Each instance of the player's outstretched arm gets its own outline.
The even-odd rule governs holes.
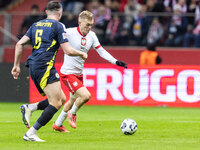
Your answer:
[[[96,50],[101,57],[113,64],[115,64],[119,66],[121,66],[125,68],[127,68],[127,64],[124,62],[116,59],[102,47],[101,47],[97,49]]]
[[[122,61],[118,60],[116,61],[116,65],[121,66],[125,68],[128,68],[126,63]]]
[[[71,47],[72,46],[68,43],[70,42],[64,42],[66,43],[62,43],[61,46],[65,54],[69,55],[70,56],[80,56],[84,59],[87,59],[88,56],[87,53],[85,53],[81,51],[79,51]]]
[[[14,79],[18,79],[18,77],[20,73],[20,60],[23,49],[23,45],[25,45],[30,40],[28,36],[23,36],[17,43],[15,47],[15,52],[14,65],[12,69],[11,74],[12,74]]]

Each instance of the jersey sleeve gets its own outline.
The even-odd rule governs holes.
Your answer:
[[[61,44],[65,42],[68,42],[66,30],[65,26],[61,23],[58,23],[57,30],[57,39],[59,44]]]
[[[100,48],[96,49],[97,53],[104,59],[113,64],[116,64],[117,59],[115,58],[102,47],[98,47]]]
[[[101,47],[101,45],[95,33],[93,32],[92,36],[93,40],[93,45],[91,46],[95,49],[97,49]]]
[[[93,47],[102,58],[108,61],[113,64],[116,64],[117,59],[116,59],[109,53],[101,46],[99,41],[95,33],[93,31],[92,39],[93,37]]]

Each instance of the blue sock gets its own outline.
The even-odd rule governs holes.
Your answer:
[[[33,126],[36,130],[38,130],[43,126],[47,124],[58,110],[53,106],[52,105],[48,105],[44,110],[40,117],[39,118]]]
[[[46,99],[44,100],[39,102],[37,106],[39,107],[36,109],[40,110],[44,110],[49,104],[48,99]]]

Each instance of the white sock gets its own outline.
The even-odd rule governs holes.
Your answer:
[[[60,114],[55,123],[56,126],[61,126],[67,117],[67,113],[66,112],[62,110]]]
[[[79,108],[74,104],[76,103],[74,103],[70,111],[71,114],[75,115]]]
[[[26,132],[27,136],[34,134],[37,134],[35,133],[39,130],[36,130],[33,126]]]
[[[36,110],[37,110],[38,106],[38,103],[34,103],[32,104],[28,104],[28,107],[31,111],[32,112]]]

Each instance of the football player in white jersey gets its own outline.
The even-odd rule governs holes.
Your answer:
[[[83,75],[82,73],[85,60],[78,56],[72,57],[67,56],[69,55],[64,55],[64,62],[62,66],[60,71],[61,75],[60,74],[61,79],[68,88],[70,92],[70,98],[65,104],[62,111],[56,121],[53,125],[53,129],[62,132],[68,132],[63,125],[63,123],[67,117],[72,128],[76,128],[76,114],[83,104],[90,100],[91,95],[87,88],[83,84]],[[67,34],[67,38],[73,48],[77,49],[83,52],[87,53],[90,49],[92,47],[97,51],[100,56],[108,61],[113,64],[127,68],[127,64],[121,61],[116,59],[111,55],[101,46],[95,33],[91,29],[94,22],[93,14],[88,11],[84,11],[79,14],[78,21],[80,26],[66,29]],[[36,104],[30,104],[27,106],[31,108],[26,110],[29,111],[33,112],[35,110],[42,109],[48,106],[48,100],[44,100]],[[25,116],[23,119],[30,120],[30,115]]]

